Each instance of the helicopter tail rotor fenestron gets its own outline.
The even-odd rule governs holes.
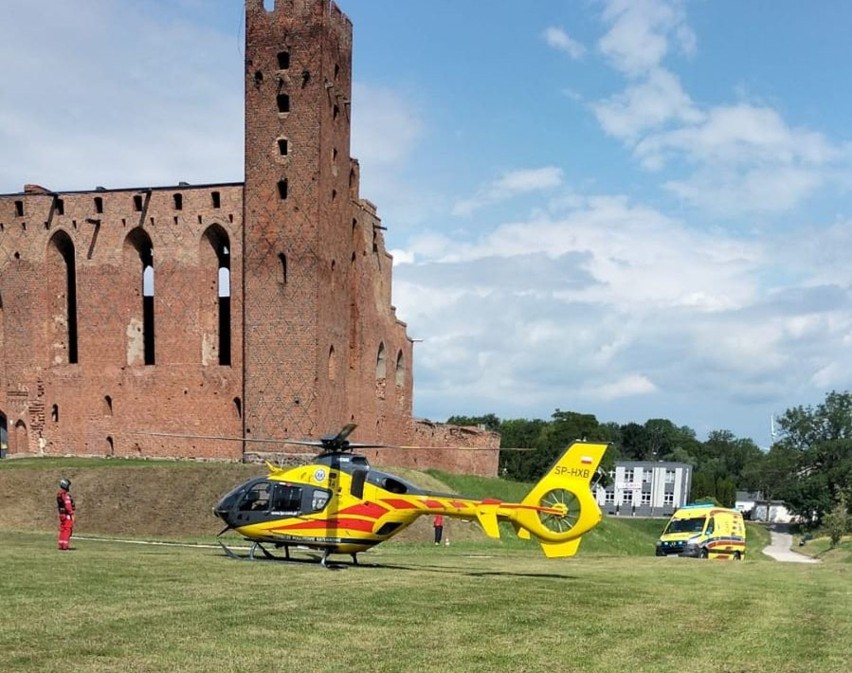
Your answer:
[[[595,527],[602,520],[602,514],[591,490],[591,482],[608,446],[606,443],[574,442],[562,454],[522,501],[522,506],[512,518],[519,537],[529,539],[532,535],[538,540],[546,556],[550,558],[572,556],[577,552],[581,537]]]

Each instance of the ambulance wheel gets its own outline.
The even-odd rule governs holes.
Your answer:
[[[699,552],[699,558],[703,559],[707,559],[708,557],[708,552],[706,548],[702,548]]]

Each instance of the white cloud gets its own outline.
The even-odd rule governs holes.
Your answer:
[[[686,24],[681,2],[677,0],[608,0],[603,13],[604,21],[612,26],[599,42],[599,48],[617,70],[629,76],[639,76],[657,68],[670,50],[669,38],[674,37],[677,45],[685,53],[693,53],[695,46],[695,36]]]
[[[544,32],[543,36],[547,44],[552,47],[567,54],[572,58],[576,60],[582,58],[586,51],[585,47],[580,43],[569,36],[562,28],[556,27],[548,27]]]
[[[657,388],[647,377],[637,374],[629,374],[616,381],[599,386],[592,391],[594,395],[602,399],[611,400],[656,392]]]
[[[563,172],[561,168],[550,166],[534,169],[513,171],[506,173],[490,184],[480,189],[473,197],[459,202],[453,207],[452,214],[458,216],[467,216],[482,208],[493,204],[511,199],[519,195],[551,189],[560,185],[563,180]]]
[[[649,72],[647,78],[638,83],[629,85],[624,92],[592,105],[599,122],[606,133],[620,139],[633,141],[643,132],[661,127],[672,122],[695,123],[702,121],[703,115],[683,89],[677,77],[670,72],[656,67]]]

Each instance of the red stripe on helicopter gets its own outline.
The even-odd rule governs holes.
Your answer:
[[[363,516],[377,519],[389,511],[387,508],[372,502],[365,502],[339,511],[339,513],[343,515],[356,516]]]
[[[410,502],[405,500],[395,499],[385,499],[381,502],[383,502],[395,509],[419,509],[418,504]]]
[[[319,529],[328,530],[354,530],[366,532],[372,532],[374,521],[355,519],[342,519],[307,521],[295,524],[276,527],[269,530],[278,531],[313,530]]]
[[[433,509],[444,509],[444,504],[436,500],[424,499],[422,502],[425,507]]]

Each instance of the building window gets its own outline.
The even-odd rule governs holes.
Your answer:
[[[282,51],[277,54],[278,70],[284,70],[289,69],[290,65],[290,53],[287,51]]]
[[[15,215],[18,217],[24,217],[24,202],[18,199],[15,203]]]
[[[626,468],[624,474],[624,479],[625,483],[632,484],[634,480],[634,468]]]
[[[642,470],[642,479],[643,483],[650,483],[652,480],[652,472],[650,469],[646,468]]]
[[[134,195],[133,199],[134,203],[134,208],[136,212],[141,212],[143,208],[143,201],[141,195]]]
[[[64,332],[61,336],[62,345],[67,349],[64,356],[58,355],[60,361],[70,364],[76,364],[78,360],[78,315],[75,247],[67,233],[60,231],[51,238],[51,258],[57,260],[56,266],[50,264],[50,269],[56,273],[49,273],[49,281],[55,289],[51,291],[52,313],[57,319],[53,323],[58,326],[64,324]]]
[[[64,200],[56,197],[55,202],[55,210],[58,215],[64,215]]]
[[[663,499],[664,505],[673,505],[674,501],[674,494],[672,493],[665,493]]]
[[[643,491],[641,494],[641,504],[644,505],[650,505],[651,503],[651,495],[650,491]]]
[[[211,192],[212,204],[213,209],[217,209],[221,207],[221,201],[220,192],[216,191]]]
[[[667,468],[665,475],[665,483],[668,484],[673,484],[675,481],[675,471],[673,470],[668,470]]]
[[[174,210],[182,210],[183,202],[182,198],[182,194],[178,193],[173,195]]]
[[[99,214],[103,213],[103,197],[94,197],[95,212]]]
[[[384,343],[380,343],[377,355],[376,366],[376,380],[382,380],[386,378],[386,355]]]
[[[279,196],[282,201],[288,198],[288,183],[287,179],[282,179],[277,184]]]
[[[279,113],[288,113],[290,110],[290,99],[288,94],[282,94],[284,93],[278,95],[276,99]]]
[[[396,363],[395,382],[398,387],[402,387],[404,385],[406,376],[405,363],[404,356],[401,349],[398,353]]]
[[[288,139],[284,138],[279,138],[277,142],[280,156],[288,156]]]
[[[284,253],[279,253],[278,257],[280,265],[280,272],[279,281],[282,285],[286,285],[288,278],[288,269],[287,258]]]

